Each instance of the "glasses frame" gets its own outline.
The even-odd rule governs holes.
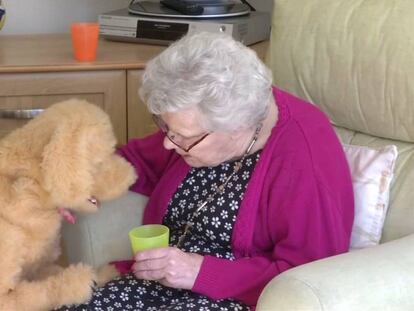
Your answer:
[[[202,136],[197,140],[191,144],[186,148],[174,141],[174,136],[170,137],[169,133],[170,131],[167,124],[161,119],[158,115],[152,114],[152,118],[154,122],[157,126],[165,135],[169,140],[172,143],[179,148],[187,153],[197,145],[202,142],[205,138],[211,134],[212,133],[208,132]]]

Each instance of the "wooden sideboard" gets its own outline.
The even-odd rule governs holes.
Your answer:
[[[49,34],[47,35],[34,35],[0,36],[0,110],[43,109],[56,102],[75,97],[85,99],[103,108],[110,116],[119,143],[124,143],[129,139],[135,137],[141,137],[155,130],[154,126],[144,104],[140,100],[138,94],[140,79],[146,63],[167,47],[163,46],[109,41],[100,39],[96,61],[89,63],[82,63],[75,61],[73,57],[70,36],[65,34]],[[0,118],[0,138],[15,128],[24,124],[29,119],[9,118]],[[267,47],[267,42],[262,42],[251,46],[263,60]]]

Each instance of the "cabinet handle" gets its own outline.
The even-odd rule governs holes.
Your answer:
[[[43,109],[12,109],[14,110],[8,109],[0,109],[0,118],[7,119],[31,119],[38,115],[39,114],[45,110]]]

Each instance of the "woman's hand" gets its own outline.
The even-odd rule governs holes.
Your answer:
[[[159,281],[162,285],[175,288],[179,288],[191,290],[194,284],[202,263],[203,259],[202,255],[184,252],[175,247],[168,247],[164,248],[158,248],[139,252],[134,256],[135,262],[132,268],[136,277],[140,279],[155,280]]]

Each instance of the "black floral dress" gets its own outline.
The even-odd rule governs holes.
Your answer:
[[[117,278],[95,291],[88,304],[66,307],[59,310],[142,310],[149,311],[170,310],[225,311],[236,310],[240,311],[251,310],[248,306],[238,301],[231,299],[214,300],[202,295],[187,290],[170,288],[153,281],[136,279],[132,273]],[[245,157],[241,170],[228,182],[224,192],[215,196],[213,201],[208,204],[194,219],[194,225],[180,247],[184,251],[234,260],[234,256],[231,249],[231,237],[238,210],[254,167],[260,156],[259,152]],[[170,246],[176,245],[186,223],[191,217],[198,205],[217,189],[233,171],[234,161],[214,167],[192,168],[177,190],[169,203],[163,223],[170,228]]]

